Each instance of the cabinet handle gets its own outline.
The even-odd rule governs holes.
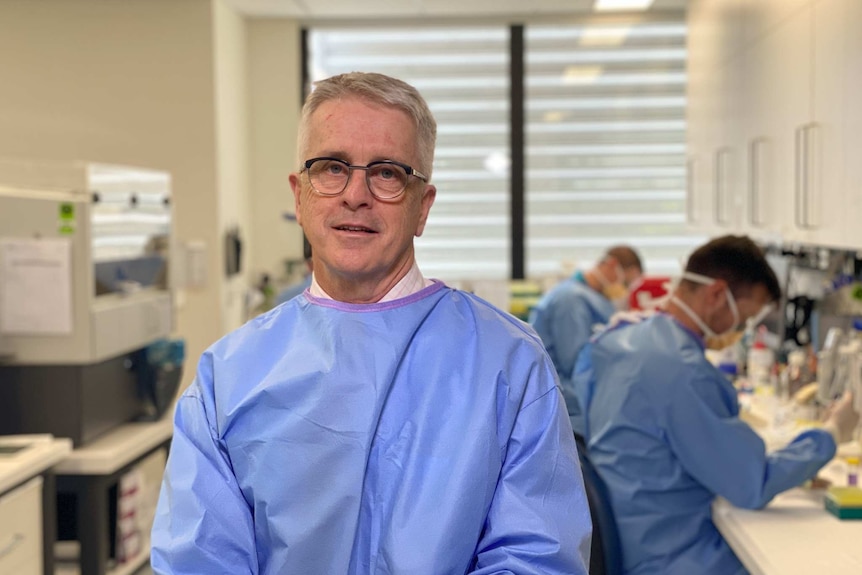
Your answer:
[[[25,536],[20,533],[14,533],[11,537],[8,543],[0,547],[0,559],[10,554],[25,540]]]
[[[795,129],[794,148],[794,198],[795,202],[794,211],[794,221],[797,227],[801,228],[805,228],[804,210],[805,182],[807,178],[807,172],[805,164],[804,135],[806,126],[802,125]]]
[[[765,141],[763,138],[757,138],[750,141],[749,148],[749,163],[750,167],[749,174],[749,221],[752,226],[759,227],[763,225],[761,200],[762,172],[761,167],[762,157],[761,148]]]
[[[694,212],[695,182],[695,164],[696,162],[694,158],[689,158],[686,163],[686,203],[685,207],[686,217],[686,223],[691,224],[695,223]]]
[[[803,142],[805,169],[803,215],[803,221],[806,228],[816,228],[819,224],[819,217],[815,210],[818,206],[816,201],[819,197],[819,172],[820,166],[817,143],[818,127],[814,122],[804,126],[803,135]]]

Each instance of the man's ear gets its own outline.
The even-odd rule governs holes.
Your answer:
[[[726,281],[722,279],[718,279],[711,284],[704,286],[707,296],[707,300],[710,304],[711,307],[724,306],[726,302],[728,285]]]

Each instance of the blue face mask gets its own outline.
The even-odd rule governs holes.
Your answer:
[[[734,297],[729,288],[725,286],[727,302],[733,316],[733,322],[730,328],[719,334],[710,328],[703,319],[696,314],[690,307],[674,295],[671,299],[699,328],[703,332],[706,345],[711,348],[710,341],[716,341],[725,340],[729,335],[738,330],[740,322],[740,317],[737,305]],[[711,285],[717,281],[716,279],[691,272],[684,272],[681,278],[704,285]]]

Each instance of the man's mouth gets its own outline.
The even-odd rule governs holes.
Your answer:
[[[366,227],[362,226],[344,225],[336,226],[335,229],[342,231],[354,232],[373,233],[377,233],[376,231]]]

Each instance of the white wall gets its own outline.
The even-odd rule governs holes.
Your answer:
[[[301,29],[296,21],[285,19],[252,19],[247,21],[249,98],[250,112],[251,185],[252,191],[251,218],[254,235],[254,249],[251,255],[250,267],[254,273],[267,272],[277,279],[284,271],[282,259],[302,259],[302,237],[299,225],[283,220],[283,212],[294,213],[294,202],[288,179],[289,174],[298,169],[296,154],[296,134],[301,103]]]
[[[214,93],[212,4],[210,0],[125,0],[120,2],[99,0],[4,0],[0,5],[0,156],[55,160],[87,160],[140,166],[170,171],[173,177],[176,232],[180,241],[203,240],[209,248],[207,288],[187,293],[184,304],[178,311],[177,332],[187,339],[187,383],[202,350],[222,333],[222,304],[219,293],[222,248],[220,239]]]

